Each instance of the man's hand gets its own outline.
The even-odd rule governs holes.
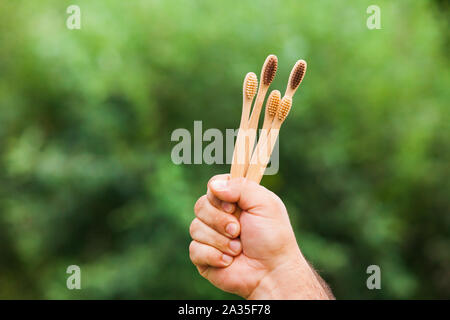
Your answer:
[[[228,174],[213,177],[209,182],[207,194],[198,199],[194,209],[196,216],[190,227],[190,234],[193,239],[189,248],[191,260],[196,266],[201,275],[217,287],[225,291],[237,294],[247,299],[324,299],[333,298],[327,287],[303,257],[297,244],[285,206],[275,194],[254,182],[243,179],[230,179]]]

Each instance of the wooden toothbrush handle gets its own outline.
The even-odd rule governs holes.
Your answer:
[[[260,183],[264,173],[266,167],[269,161],[277,139],[279,130],[277,129],[271,129],[269,133],[260,137],[258,144],[253,154],[246,176],[247,179]]]
[[[247,150],[246,143],[246,138],[245,129],[241,128],[238,133],[234,150],[233,155],[232,163],[230,173],[232,179],[234,178],[245,177],[246,157],[246,148]]]

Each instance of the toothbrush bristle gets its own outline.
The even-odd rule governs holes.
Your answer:
[[[277,58],[275,55],[271,55],[267,58],[263,74],[263,83],[266,85],[270,85],[274,78],[277,70],[278,62]]]
[[[272,91],[268,99],[267,105],[266,107],[268,111],[268,115],[273,118],[276,114],[280,105],[280,100],[281,96],[280,91],[276,90],[275,90],[273,91]]]
[[[289,84],[290,84],[290,88],[293,90],[297,89],[304,77],[306,71],[307,65],[305,61],[303,60],[298,60],[291,73]]]
[[[247,74],[245,81],[245,94],[248,99],[253,99],[254,95],[255,96],[257,89],[258,83],[256,74],[252,72],[251,72]]]
[[[278,118],[280,121],[284,121],[286,118],[291,108],[292,104],[292,99],[288,96],[284,96],[281,101],[280,104],[280,106],[278,110]]]

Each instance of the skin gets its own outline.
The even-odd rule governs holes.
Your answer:
[[[246,299],[335,299],[325,283],[306,261],[299,248],[284,204],[274,193],[256,183],[242,178],[230,180],[229,175],[217,175],[208,182],[207,194],[199,198],[194,207],[196,218],[191,222],[190,233],[193,240],[189,246],[190,257],[200,274],[221,290],[236,294]]]

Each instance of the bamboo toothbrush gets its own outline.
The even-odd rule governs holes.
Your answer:
[[[256,74],[251,72],[246,75],[244,80],[243,87],[243,105],[240,123],[240,126],[235,146],[231,168],[231,178],[244,177],[245,175],[245,166],[246,134],[248,127],[248,122],[250,113],[251,105],[253,101],[258,86],[258,82]]]
[[[276,56],[271,54],[266,59],[262,68],[261,73],[260,80],[260,84],[254,105],[252,111],[248,124],[248,128],[246,136],[248,140],[248,144],[245,145],[245,160],[244,171],[242,176],[245,176],[246,172],[248,168],[252,152],[255,144],[256,134],[259,119],[261,110],[267,91],[275,76],[277,70],[278,64],[278,60]]]
[[[302,60],[298,60],[292,69],[290,75],[287,87],[285,92],[285,96],[288,96],[292,99],[296,91],[299,87],[303,79],[306,72],[307,66],[307,65],[306,61]]]
[[[246,177],[248,179],[259,183],[261,180],[267,165],[279,134],[280,127],[285,120],[292,106],[292,97],[295,93],[303,79],[305,74],[307,65],[304,60],[298,60],[292,70],[289,79],[285,95],[280,103],[276,117],[273,121],[269,133],[266,135],[262,135],[253,155],[250,163]]]
[[[284,96],[281,101],[279,109],[276,117],[273,122],[270,130],[267,135],[262,135],[254,152],[252,156],[246,177],[248,179],[259,183],[261,180],[267,165],[270,160],[270,157],[272,152],[279,133],[279,130],[282,124],[285,120],[289,112],[292,105],[292,100],[289,96]]]
[[[263,127],[261,131],[259,140],[256,147],[251,159],[250,166],[256,163],[260,157],[260,153],[268,153],[270,158],[270,152],[267,147],[267,137],[269,134],[272,124],[280,106],[280,92],[277,90],[273,90],[269,96],[266,104],[266,108]]]
[[[261,149],[267,146],[264,143],[265,139],[261,139],[262,136],[267,136],[269,133],[274,119],[278,111],[280,105],[281,93],[277,90],[273,90],[270,94],[268,99],[266,105],[264,120],[262,129],[260,133],[260,137],[256,147],[254,148],[260,152],[268,152],[267,149]]]

